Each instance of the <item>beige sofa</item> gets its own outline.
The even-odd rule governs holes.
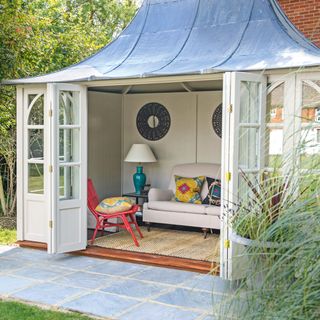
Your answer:
[[[175,190],[175,184],[174,175],[189,177],[203,176],[220,179],[221,166],[216,164],[199,163],[195,164],[188,164],[178,165],[173,168],[171,175],[169,187],[167,190],[158,189],[154,188],[150,189],[148,196],[149,199],[147,203],[144,203],[143,210],[143,221],[148,224],[153,223],[158,223],[187,226],[198,227],[205,229],[220,229],[220,212],[221,208],[217,206],[198,204],[183,203],[172,200],[174,198]],[[204,199],[208,192],[208,186],[206,181],[201,192],[202,199]]]

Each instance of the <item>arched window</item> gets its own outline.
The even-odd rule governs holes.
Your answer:
[[[28,177],[28,193],[37,194],[44,194],[44,178],[43,174],[44,166],[44,94],[29,94],[27,98],[28,99],[27,104],[26,116],[27,130],[27,155]]]

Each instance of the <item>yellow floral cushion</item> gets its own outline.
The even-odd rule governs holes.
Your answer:
[[[200,195],[203,184],[205,180],[205,176],[201,176],[193,178],[187,178],[179,176],[175,176],[176,189],[175,196],[175,200],[181,202],[199,204],[203,203],[202,202],[201,195]]]
[[[99,205],[95,208],[96,211],[109,214],[123,212],[131,209],[133,205],[133,204],[129,198],[123,197],[110,197],[112,198],[107,198],[101,201]]]

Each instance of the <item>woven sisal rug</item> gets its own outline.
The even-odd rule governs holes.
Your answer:
[[[106,248],[122,250],[135,252],[155,254],[169,256],[212,262],[219,262],[219,235],[209,234],[205,240],[202,233],[185,231],[180,231],[156,228],[151,228],[151,232],[148,232],[146,227],[140,227],[145,238],[141,239],[136,231],[134,231],[141,247],[136,247],[133,242],[131,236],[127,231],[123,231],[105,236],[96,239],[94,245]]]

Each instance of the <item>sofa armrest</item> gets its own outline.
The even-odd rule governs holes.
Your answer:
[[[167,190],[155,188],[151,188],[148,194],[148,200],[151,201],[170,201],[174,195],[172,191],[173,190]]]

